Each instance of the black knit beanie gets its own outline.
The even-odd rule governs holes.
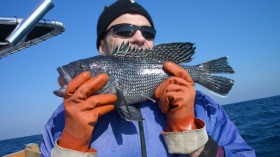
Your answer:
[[[123,14],[128,13],[133,13],[142,15],[147,18],[153,28],[154,28],[154,25],[151,17],[147,11],[140,5],[133,0],[117,0],[116,2],[109,6],[107,7],[106,5],[103,11],[99,17],[97,27],[97,49],[98,49],[100,44],[100,40],[102,40],[105,35],[106,30],[107,28],[111,23],[113,21],[118,17]]]

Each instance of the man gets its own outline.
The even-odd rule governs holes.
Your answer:
[[[235,126],[228,118],[222,107],[217,104],[207,96],[200,92],[194,90],[192,79],[187,72],[174,63],[166,62],[163,67],[168,72],[173,75],[159,85],[155,92],[155,96],[158,100],[157,105],[150,102],[146,102],[139,104],[135,104],[141,111],[144,120],[140,122],[129,122],[121,118],[114,109],[114,103],[117,99],[116,95],[106,94],[92,95],[106,84],[109,78],[108,74],[102,74],[92,78],[89,72],[83,72],[75,78],[69,83],[64,95],[64,102],[55,112],[46,125],[43,134],[43,141],[41,145],[41,150],[42,156],[119,156],[149,156],[153,157],[176,156],[255,156],[254,150],[246,144],[238,132]],[[129,42],[131,46],[137,46],[141,48],[153,48],[153,41],[156,33],[152,19],[147,11],[135,2],[127,0],[119,0],[110,6],[105,8],[99,18],[97,28],[97,47],[101,55],[109,55],[112,50],[123,42]]]

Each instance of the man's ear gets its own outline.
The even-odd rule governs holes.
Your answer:
[[[105,50],[104,45],[105,47],[104,40],[102,40],[100,41],[99,50],[98,48],[99,52],[100,55],[105,55],[105,51],[103,50]]]

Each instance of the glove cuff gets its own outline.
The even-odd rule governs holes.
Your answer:
[[[171,154],[189,154],[204,146],[207,142],[208,140],[208,136],[206,130],[205,124],[202,120],[195,118],[195,123],[198,129],[181,132],[162,132],[163,137],[168,149],[168,152]]]
[[[89,150],[89,142],[90,141],[86,140],[79,139],[71,135],[68,131],[64,130],[63,131],[58,141],[57,142],[58,145],[64,148],[65,148],[78,151],[81,152],[95,152],[97,151],[91,148]]]
[[[51,156],[54,157],[75,157],[79,156],[80,157],[97,157],[97,153],[95,152],[80,152],[76,150],[68,149],[62,147],[58,145],[58,141],[56,141],[55,144],[54,148],[52,149]]]

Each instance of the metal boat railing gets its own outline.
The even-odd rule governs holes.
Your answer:
[[[29,16],[25,19],[14,17],[0,17],[0,29],[2,32],[0,35],[0,59],[23,49],[29,47],[42,41],[44,41],[65,31],[65,27],[63,23],[57,21],[51,20],[41,19],[48,11],[54,7],[54,4],[49,0],[44,0]],[[13,27],[13,30],[9,29]]]

